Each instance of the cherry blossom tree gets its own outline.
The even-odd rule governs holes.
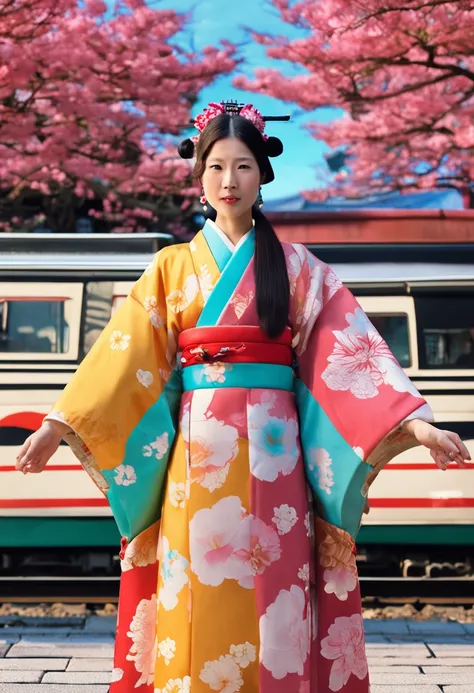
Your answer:
[[[201,90],[221,74],[231,72],[235,65],[234,47],[226,42],[217,47],[208,47],[199,54],[181,47],[176,35],[185,29],[188,17],[169,10],[149,7],[144,0],[116,0],[113,8],[99,0],[0,0],[0,180],[3,229],[34,227],[40,219],[27,212],[32,199],[42,200],[42,213],[52,230],[73,230],[75,210],[90,201],[90,214],[124,230],[140,227],[158,218],[160,222],[175,218],[180,206],[189,208],[188,197],[193,191],[189,165],[176,155],[176,137],[189,122],[191,108]],[[98,208],[91,201],[102,200]]]
[[[320,199],[328,194],[358,195],[391,189],[426,189],[441,185],[470,191],[474,175],[474,3],[470,0],[338,0],[273,0],[272,4],[280,13],[284,21],[301,29],[301,36],[291,40],[284,36],[254,35],[256,40],[265,45],[268,57],[293,63],[297,68],[297,76],[286,76],[277,68],[256,70],[254,79],[240,77],[234,81],[236,86],[266,94],[296,104],[307,111],[329,106],[343,109],[344,116],[328,124],[312,122],[308,126],[311,135],[326,142],[333,151],[329,161],[338,159],[336,176],[324,171],[322,189],[308,192],[309,198]]]

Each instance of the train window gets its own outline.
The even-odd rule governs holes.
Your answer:
[[[375,328],[381,335],[402,367],[407,368],[411,366],[411,361],[409,339],[408,316],[405,314],[374,314],[368,313],[368,316]]]
[[[113,282],[101,281],[97,282],[88,282],[85,287],[85,304],[84,325],[82,346],[84,356],[88,353],[102,331],[110,320],[113,300]]]
[[[453,369],[474,368],[474,296],[459,296],[453,295],[448,297],[419,297],[415,299],[417,315],[418,335],[420,346],[420,367],[425,368],[449,368]]]
[[[0,299],[0,353],[34,353],[63,354],[68,352],[70,332],[68,323],[65,317],[65,304],[68,299],[63,297],[41,297],[37,299],[30,297],[5,297]]]

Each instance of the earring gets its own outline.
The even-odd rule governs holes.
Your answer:
[[[257,199],[257,204],[260,210],[263,206],[263,200],[261,188],[260,186],[259,193]]]
[[[202,189],[202,194],[200,198],[200,202],[203,206],[203,211],[207,211],[207,199],[204,193],[204,189]]]

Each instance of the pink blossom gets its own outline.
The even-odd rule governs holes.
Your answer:
[[[329,628],[328,635],[321,642],[321,655],[330,660],[334,660],[331,670],[329,682],[330,691],[339,691],[345,686],[352,673],[362,681],[368,674],[367,662],[365,653],[363,620],[361,614],[355,614],[350,617],[338,617]]]
[[[130,224],[123,224],[124,217],[114,219],[117,226],[139,226],[139,219],[149,220],[154,216],[146,196],[163,197],[187,191],[184,196],[195,196],[189,184],[190,164],[179,158],[169,135],[178,135],[190,117],[189,93],[197,94],[219,75],[229,73],[235,66],[234,47],[229,44],[209,47],[197,54],[175,48],[175,36],[183,27],[184,17],[173,10],[150,6],[143,0],[120,0],[109,5],[103,0],[88,0],[82,4],[74,0],[16,0],[12,3],[0,3],[0,107],[2,111],[2,139],[0,143],[2,178],[6,187],[27,186],[46,195],[56,194],[58,185],[71,189],[79,196],[108,198],[111,203],[124,198],[132,208],[135,199],[139,210]]]
[[[454,3],[450,0],[405,5],[398,0],[372,0],[362,3],[357,0],[298,1],[272,0],[283,21],[291,25],[291,32],[277,36],[252,32],[252,38],[264,46],[268,56],[275,61],[290,61],[296,69],[289,76],[286,70],[276,67],[256,69],[253,79],[241,75],[234,80],[234,86],[297,104],[307,112],[330,105],[342,109],[343,117],[331,123],[309,123],[307,127],[311,135],[336,151],[344,149],[352,157],[341,170],[333,175],[328,169],[320,187],[305,192],[309,199],[320,200],[323,186],[328,194],[359,195],[395,188],[410,190],[434,187],[443,182],[460,188],[471,183],[472,120],[474,105],[472,93],[474,48],[470,39],[474,23],[471,5],[467,2]],[[295,27],[301,27],[301,34],[295,33]]]
[[[296,673],[301,676],[309,653],[310,633],[310,624],[305,614],[306,610],[306,601],[305,592],[298,586],[292,585],[290,590],[281,590],[276,599],[268,608],[260,620],[261,650],[261,661],[264,667],[269,670],[275,679],[280,680],[290,673]]]

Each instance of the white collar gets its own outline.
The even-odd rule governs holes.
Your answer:
[[[241,246],[247,236],[251,232],[249,231],[242,236],[237,244],[235,246],[232,242],[228,237],[213,220],[209,219],[208,218],[207,222],[213,229],[221,239],[228,249],[233,253]]]

